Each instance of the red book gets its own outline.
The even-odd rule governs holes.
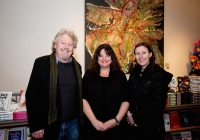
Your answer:
[[[178,111],[170,111],[169,113],[170,119],[170,123],[171,129],[173,129],[180,128],[180,124],[179,115]]]

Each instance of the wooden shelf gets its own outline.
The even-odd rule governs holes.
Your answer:
[[[0,128],[11,127],[21,126],[24,125],[28,125],[28,120],[26,119],[22,120],[6,120],[0,121]]]
[[[197,104],[184,104],[180,105],[168,106],[165,107],[165,111],[182,110],[187,109],[188,109],[188,110],[196,108],[199,108],[200,110],[200,103],[195,103]],[[181,127],[176,129],[172,129],[165,132],[167,133],[181,131],[185,131],[195,129],[200,129],[200,126],[191,126],[187,127]]]
[[[192,126],[188,127],[182,127],[175,129],[173,129],[166,131],[167,133],[171,132],[182,131],[194,129],[196,129],[200,128],[200,126]]]
[[[200,103],[196,103],[198,104],[185,104],[181,105],[167,106],[165,107],[165,111],[176,110],[188,109],[193,108],[200,108]]]

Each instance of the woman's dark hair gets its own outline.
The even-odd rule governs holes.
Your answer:
[[[143,46],[147,48],[150,54],[151,52],[152,54],[151,58],[150,56],[150,61],[154,63],[155,63],[155,56],[153,51],[151,45],[146,42],[141,42],[137,44],[134,49],[134,55],[135,53],[136,48],[141,47],[139,46]]]
[[[98,63],[98,58],[100,55],[100,51],[103,49],[105,49],[106,54],[112,57],[111,58],[112,61],[110,65],[110,71],[122,70],[121,69],[121,67],[116,55],[112,48],[109,44],[102,44],[100,45],[96,48],[96,49],[94,54],[90,63],[89,68],[90,69],[94,72],[99,74],[100,72],[100,65]]]

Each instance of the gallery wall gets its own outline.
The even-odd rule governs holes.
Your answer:
[[[190,0],[192,1],[184,0],[164,0],[165,7],[164,10],[165,15],[164,16],[164,61],[165,63],[169,63],[169,69],[165,69],[170,72],[173,73],[174,77],[188,75],[191,70],[191,64],[189,58],[189,56],[193,54],[193,44],[198,41],[199,38],[200,40],[200,16],[199,12],[200,0]]]
[[[36,0],[32,1],[22,0],[1,0],[0,3],[0,64],[0,91],[9,91],[18,92],[22,89],[26,89],[29,79],[35,58],[39,57],[43,55],[47,55],[51,53],[51,48],[52,42],[57,32],[62,28],[73,29],[77,36],[79,40],[77,48],[74,53],[74,55],[79,63],[84,67],[84,12],[84,0]]]
[[[84,16],[85,13],[84,8],[85,4],[84,0],[40,0],[29,1],[25,0],[20,0],[16,1],[12,0],[8,1],[2,0],[0,2],[0,81],[0,91],[7,91],[18,92],[22,89],[26,89],[29,79],[35,58],[39,57],[43,55],[47,55],[51,53],[51,43],[56,33],[62,28],[72,29],[77,35],[79,40],[77,49],[75,51],[74,56],[82,66],[83,75],[85,71],[84,53],[85,49],[84,26],[85,21]],[[192,44],[200,38],[200,16],[198,10],[200,4],[200,0],[165,0],[164,14],[164,59],[165,63],[169,63],[169,69],[165,69],[174,74],[175,77],[185,75],[187,75],[191,69],[189,58],[193,51],[193,47]]]

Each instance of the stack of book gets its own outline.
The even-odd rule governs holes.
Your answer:
[[[166,140],[182,140],[182,137],[180,132],[172,132],[174,133],[170,133],[166,134]]]
[[[10,110],[9,111],[9,112],[4,113],[0,113],[0,121],[3,120],[13,120],[13,115],[14,109]]]
[[[177,105],[181,105],[181,92],[177,92],[176,96],[177,94]]]
[[[167,99],[167,104],[166,102],[167,106],[177,105],[175,104],[177,104],[176,99],[176,93],[174,92],[168,92],[167,96],[168,94]]]
[[[192,92],[188,91],[183,91],[185,92],[177,92],[176,94],[176,98],[177,96],[176,101],[177,105],[186,104],[191,104],[192,102]]]
[[[192,140],[192,136],[190,131],[183,131],[181,132],[176,132],[167,134],[167,137],[166,135],[167,140]]]
[[[192,93],[189,91],[184,91],[186,92],[182,92],[181,95],[181,104],[191,104],[191,99]]]
[[[191,92],[191,103],[200,103],[200,92]]]
[[[13,113],[13,120],[27,119],[27,112],[25,111],[19,111],[17,108]]]
[[[10,111],[10,105],[12,94],[12,92],[6,92],[2,91],[1,93],[0,91],[0,120],[11,120],[13,119],[13,115],[12,114],[14,110],[11,109]]]
[[[200,138],[200,130],[192,130],[190,131],[182,131],[178,132],[168,133],[166,136],[166,140],[199,140]]]
[[[191,94],[192,92],[191,101],[193,103],[200,103],[200,76],[189,76],[190,82]]]

